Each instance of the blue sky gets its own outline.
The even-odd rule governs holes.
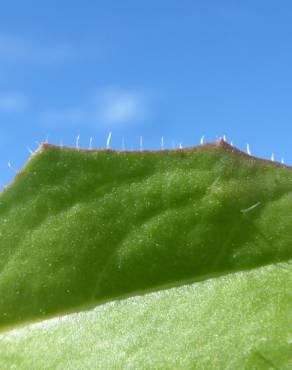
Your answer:
[[[123,136],[127,149],[139,149],[139,138],[142,134],[145,149],[160,148],[160,137],[164,135],[165,147],[194,145],[199,143],[201,136],[205,135],[207,141],[213,141],[224,134],[237,146],[244,150],[248,142],[253,154],[269,159],[273,152],[277,161],[284,157],[286,162],[292,164],[291,129],[292,115],[292,3],[288,1],[191,1],[154,0],[140,1],[131,0],[81,1],[77,0],[23,1],[10,0],[1,4],[0,23],[0,186],[9,183],[15,174],[6,164],[9,160],[15,169],[20,169],[29,157],[28,147],[35,151],[38,142],[48,139],[54,144],[75,145],[76,136],[80,134],[80,147],[88,147],[90,138],[93,137],[93,146],[104,147],[108,133],[112,131],[112,148],[121,148]]]

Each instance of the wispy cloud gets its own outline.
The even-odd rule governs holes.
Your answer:
[[[81,124],[95,126],[102,126],[111,127],[124,126],[136,123],[138,124],[145,120],[150,115],[150,96],[144,92],[133,90],[124,89],[109,87],[99,89],[84,102],[78,106],[61,109],[51,109],[44,112],[41,118],[42,123],[47,127],[60,126],[72,126]]]
[[[28,107],[28,100],[24,95],[17,93],[1,93],[0,91],[0,113],[16,113],[21,112]]]
[[[106,89],[101,89],[96,92],[93,99],[93,103],[96,107],[96,118],[106,124],[115,125],[128,124],[135,121],[138,121],[147,115],[149,100],[149,96],[144,92],[118,89],[116,88],[104,88]]]
[[[6,35],[0,34],[0,61],[19,62],[26,63],[47,64],[51,64],[63,62],[71,59],[74,55],[72,47],[68,45],[60,44],[47,45],[41,44],[24,39],[16,37],[10,35]]]

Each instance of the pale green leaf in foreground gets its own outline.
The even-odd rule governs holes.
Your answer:
[[[194,284],[168,289],[102,305],[95,309],[33,324],[0,335],[0,364],[7,369],[15,367],[23,369],[207,369],[292,369],[292,342],[291,289],[292,283],[291,264],[286,263],[278,266],[268,266],[254,270],[227,275]]]

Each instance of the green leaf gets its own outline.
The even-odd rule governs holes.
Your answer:
[[[102,368],[143,368],[248,369],[291,368],[291,314],[292,308],[291,285],[292,233],[291,229],[292,187],[292,171],[287,167],[248,156],[223,142],[185,150],[154,152],[82,151],[43,145],[28,163],[13,183],[0,197],[0,326],[0,365],[5,368]]]
[[[291,265],[269,266],[246,272],[230,274],[201,282],[102,305],[93,310],[77,313],[31,325],[0,335],[0,356],[4,368],[14,365],[26,369],[63,369],[67,368],[86,369],[139,369],[143,368],[156,369],[282,369],[291,369],[292,364],[291,301],[291,290],[292,282]]]

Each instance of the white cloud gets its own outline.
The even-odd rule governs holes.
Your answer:
[[[101,121],[109,125],[120,125],[126,123],[128,124],[134,121],[138,121],[147,115],[147,111],[148,99],[145,93],[135,91],[125,90],[114,88],[106,88],[97,91],[93,100],[93,102],[96,106],[97,111],[96,118]]]
[[[17,113],[22,111],[27,108],[28,104],[27,98],[24,96],[18,93],[1,93],[0,91],[0,113]]]
[[[48,127],[57,126],[71,126],[83,124],[85,125],[114,127],[140,123],[148,117],[150,101],[148,94],[134,90],[126,90],[118,88],[108,87],[107,88],[99,89],[88,99],[83,103],[78,106],[72,107],[68,107],[64,109],[51,109],[47,111],[42,115],[41,120],[44,125]]]
[[[68,45],[42,45],[34,42],[8,35],[0,34],[0,61],[19,62],[42,64],[48,64],[64,62],[73,57],[73,52],[72,48]]]

